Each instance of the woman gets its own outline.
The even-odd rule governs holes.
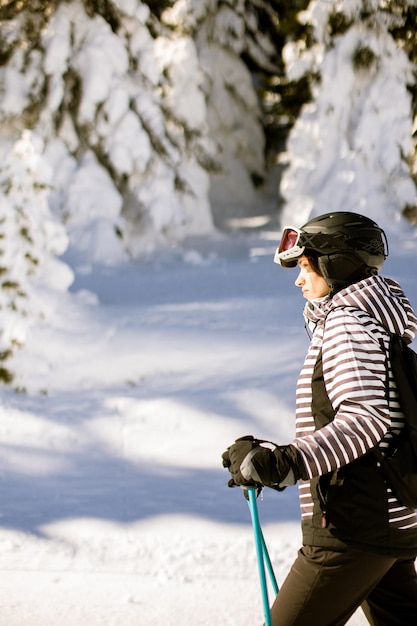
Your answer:
[[[278,489],[299,483],[303,545],[271,609],[273,626],[338,626],[346,623],[358,607],[362,606],[369,623],[380,626],[417,624],[417,579],[414,562],[417,551],[417,515],[400,503],[384,479],[373,449],[386,453],[395,435],[401,432],[404,422],[388,356],[389,333],[398,333],[411,343],[417,330],[417,317],[398,283],[377,275],[388,253],[385,233],[371,220],[355,213],[335,212],[316,217],[299,229],[284,229],[275,260],[284,267],[299,267],[296,283],[308,301],[303,314],[313,337],[297,384],[296,437],[288,446],[275,446],[249,436],[239,439],[223,453],[223,464],[231,474],[229,486],[268,486]]]

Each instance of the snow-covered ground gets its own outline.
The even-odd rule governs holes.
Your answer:
[[[292,438],[295,383],[308,343],[302,320],[303,299],[293,284],[296,272],[279,268],[271,261],[278,233],[263,232],[256,236],[220,238],[208,247],[218,252],[210,255],[193,250],[168,253],[166,259],[116,268],[74,266],[76,277],[71,293],[60,295],[59,315],[33,333],[26,349],[19,354],[19,368],[26,377],[27,393],[16,394],[3,389],[0,422],[0,489],[1,511],[0,560],[0,623],[9,626],[204,626],[253,626],[262,623],[263,614],[250,514],[240,489],[227,489],[227,473],[221,466],[221,452],[238,436],[251,433],[286,444]],[[299,513],[296,488],[280,494],[267,490],[258,502],[260,517],[278,581],[282,582],[300,544]],[[384,273],[399,279],[416,307],[415,248],[413,241],[407,254],[393,249]],[[364,618],[357,613],[349,624],[364,624]]]

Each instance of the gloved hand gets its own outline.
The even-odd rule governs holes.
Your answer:
[[[227,468],[232,476],[228,483],[228,487],[243,486],[269,486],[275,488],[282,488],[296,483],[299,478],[307,478],[302,462],[299,458],[297,449],[291,445],[283,446],[277,446],[272,449],[261,444],[269,443],[250,436],[246,436],[238,439],[222,454],[223,466]]]

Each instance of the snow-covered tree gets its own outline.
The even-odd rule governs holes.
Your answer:
[[[8,362],[17,347],[23,345],[30,327],[48,314],[55,303],[54,294],[67,289],[73,279],[71,270],[56,258],[66,250],[68,242],[64,228],[51,213],[47,200],[51,179],[51,171],[42,155],[42,143],[28,131],[24,131],[20,139],[14,142],[3,140],[0,144],[0,161],[2,165],[0,172],[0,381],[11,382],[14,377]]]
[[[288,110],[283,103],[283,92],[287,83],[281,57],[281,51],[286,39],[286,31],[290,25],[301,31],[300,25],[295,20],[296,11],[307,4],[306,0],[291,3],[279,1],[267,2],[263,0],[179,0],[162,13],[161,19],[173,29],[191,33],[197,47],[198,57],[204,69],[208,116],[208,133],[218,150],[219,169],[211,175],[210,200],[215,223],[223,226],[230,217],[255,215],[266,208],[258,205],[268,202],[268,179],[276,175],[277,152],[283,149],[282,140],[293,121],[289,122]],[[277,181],[275,177],[272,202],[277,211]],[[275,140],[280,127],[280,141]]]
[[[347,210],[363,212],[380,222],[398,220],[404,209],[415,204],[416,189],[407,160],[415,149],[412,140],[412,99],[409,86],[416,83],[415,66],[401,42],[396,41],[393,32],[405,24],[409,16],[407,8],[415,6],[414,0],[407,3],[387,2],[376,0],[336,0],[325,2],[314,0],[300,16],[301,20],[314,27],[314,44],[309,47],[297,41],[286,44],[285,55],[289,75],[296,79],[307,73],[318,77],[312,84],[313,100],[304,107],[291,133],[288,144],[289,166],[282,179],[281,191],[286,200],[282,221],[299,223],[307,220],[310,215],[333,210]],[[338,181],[336,195],[334,181]]]
[[[92,259],[98,262],[113,263],[122,260],[127,252],[133,256],[152,248],[155,244],[179,238],[185,233],[211,231],[212,223],[209,202],[207,164],[212,158],[206,132],[205,96],[202,90],[203,76],[192,39],[182,34],[175,36],[153,17],[148,5],[138,0],[123,0],[94,3],[75,1],[51,3],[47,11],[33,12],[30,2],[2,26],[4,54],[9,58],[0,73],[1,123],[18,127],[28,126],[45,141],[45,157],[54,169],[51,201],[54,211],[64,219],[73,250],[82,254],[93,251]]]

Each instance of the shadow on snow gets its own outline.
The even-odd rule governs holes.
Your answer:
[[[19,437],[19,444],[7,443],[4,437],[0,452],[3,462],[0,486],[1,512],[0,525],[39,535],[43,534],[42,527],[63,519],[93,518],[121,523],[130,523],[157,516],[179,515],[197,517],[224,523],[250,524],[250,516],[241,488],[230,489],[227,485],[229,474],[222,466],[219,454],[219,469],[174,466],[157,461],[127,458],[117,450],[112,450],[99,439],[90,423],[97,406],[95,400],[78,397],[71,403],[68,397],[61,394],[57,397],[37,399],[21,398],[20,409],[30,415],[32,420],[45,422],[43,433],[30,440],[30,436],[23,441]],[[299,520],[298,489],[288,489],[281,493],[266,488],[262,497],[258,499],[260,515],[263,522]],[[53,432],[60,424],[68,428],[69,439],[60,442],[53,438]],[[257,428],[248,419],[248,428]],[[88,440],[82,437],[83,432],[89,432]],[[72,440],[78,431],[80,439]],[[109,421],[118,417],[109,415]],[[184,461],[188,460],[184,449]],[[140,445],[147,446],[146,440]]]

